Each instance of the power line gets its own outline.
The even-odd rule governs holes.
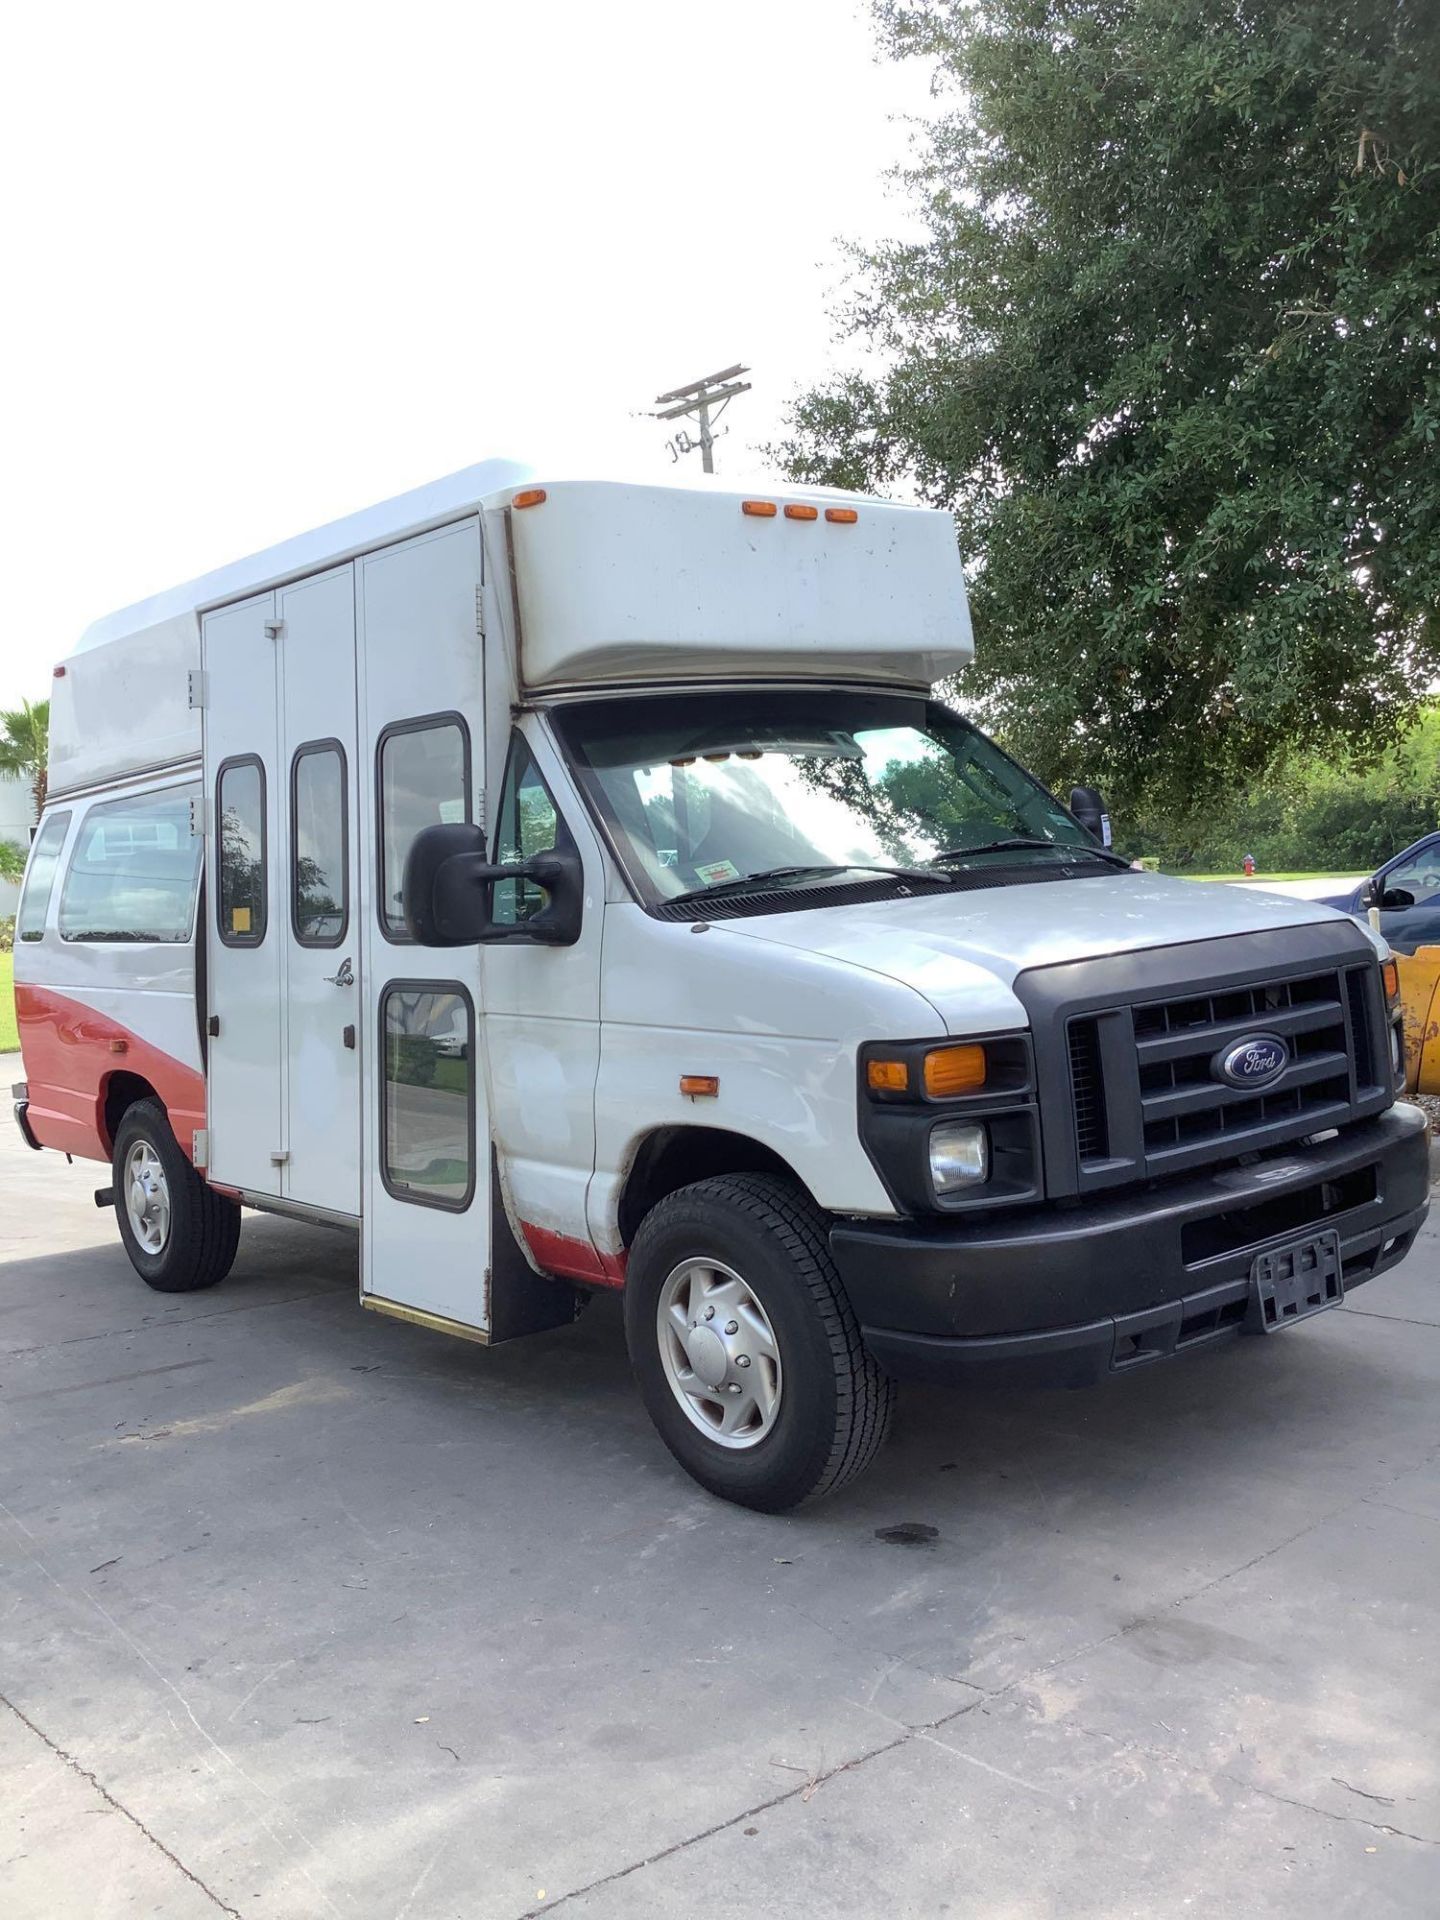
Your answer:
[[[674,461],[698,447],[701,452],[703,471],[714,473],[713,443],[715,438],[714,427],[732,399],[752,388],[750,383],[739,378],[751,369],[738,363],[719,372],[656,396],[655,405],[660,410],[651,416],[663,421],[695,417],[699,431],[699,439],[692,439],[683,427],[668,443]]]

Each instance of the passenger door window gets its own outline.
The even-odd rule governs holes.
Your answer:
[[[217,926],[220,939],[225,945],[258,947],[265,937],[267,914],[267,867],[265,777],[261,760],[251,755],[224,762],[219,771],[216,786],[216,812]]]
[[[474,1012],[470,997],[458,983],[400,981],[387,984],[380,1005],[383,1055],[381,1135],[382,1151],[381,1171],[386,1189],[397,1199],[461,1211],[469,1205],[475,1185]]]
[[[67,811],[48,815],[41,827],[32,848],[16,921],[17,937],[22,941],[39,941],[43,936],[61,850],[68,830],[71,814]]]
[[[497,864],[516,864],[560,845],[566,829],[527,743],[517,735],[513,740],[501,797],[495,858]],[[535,881],[512,878],[493,884],[491,920],[500,925],[522,925],[543,909],[549,896]]]
[[[348,830],[345,755],[338,740],[309,744],[297,750],[292,769],[292,914],[296,941],[303,946],[324,948],[338,946],[345,938],[348,922]]]
[[[459,714],[439,714],[400,723],[381,733],[378,755],[379,813],[380,924],[386,938],[397,943],[410,940],[401,906],[404,863],[416,835],[427,825],[470,821],[470,751],[468,731]]]

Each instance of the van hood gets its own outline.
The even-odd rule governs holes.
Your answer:
[[[726,932],[834,958],[910,985],[932,1004],[948,1032],[1023,1025],[1026,1017],[1012,990],[1017,975],[1032,968],[1247,933],[1346,920],[1346,916],[1318,903],[1216,882],[1187,881],[1148,873],[1117,871],[1091,878],[922,894],[727,922]]]

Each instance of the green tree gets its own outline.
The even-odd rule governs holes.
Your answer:
[[[841,323],[878,366],[802,396],[776,454],[794,477],[868,488],[905,486],[954,511],[971,579],[978,657],[960,685],[992,727],[1056,787],[1095,778],[1125,810],[1176,818],[1302,748],[1379,750],[1405,727],[1440,664],[1440,7],[1422,0],[878,0],[886,49],[932,62],[942,106],[907,177],[922,236],[855,255],[855,288]]]
[[[22,879],[27,859],[27,852],[20,844],[7,840],[0,840],[0,881],[17,883]]]
[[[37,822],[44,807],[47,790],[49,703],[23,701],[17,710],[0,710],[0,773],[22,775],[30,780]]]

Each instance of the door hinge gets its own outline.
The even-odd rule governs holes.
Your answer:
[[[206,800],[203,794],[191,795],[189,806],[189,825],[191,837],[204,838],[207,831],[207,819]]]
[[[290,1154],[288,1150],[271,1151],[269,1157],[270,1163],[275,1166],[283,1166],[289,1162]]]
[[[477,637],[484,639],[483,586],[477,583],[475,590],[475,617]]]
[[[212,1014],[207,1019],[207,1033],[209,1037],[218,1037],[221,1030],[220,1016]]]
[[[198,1169],[205,1169],[208,1164],[208,1129],[195,1129],[192,1134],[192,1164]]]
[[[354,1050],[356,1046],[356,1026],[347,1024],[343,1029],[343,1045],[348,1050]]]
[[[204,710],[208,702],[208,676],[205,670],[193,669],[188,671],[188,705],[191,710]]]
[[[274,641],[278,641],[284,636],[286,629],[286,622],[282,619],[271,619],[264,622],[264,630],[266,637]]]

